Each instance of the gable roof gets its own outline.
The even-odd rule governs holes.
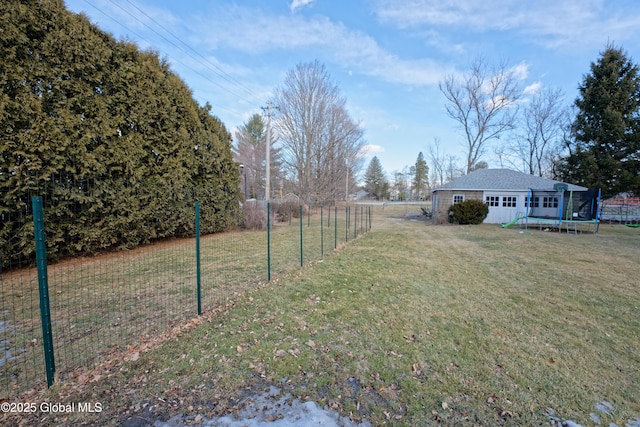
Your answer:
[[[433,189],[432,192],[443,190],[466,190],[485,191],[500,190],[523,191],[531,189],[538,190],[545,190],[554,191],[554,185],[562,182],[523,173],[507,169],[479,169],[468,174]],[[572,184],[562,183],[568,185],[568,190],[577,191],[584,191],[588,188]]]

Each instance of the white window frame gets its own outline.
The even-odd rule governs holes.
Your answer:
[[[517,207],[518,196],[502,196],[502,207],[513,208],[513,207]]]
[[[453,203],[454,205],[465,201],[465,195],[463,194],[453,194]]]
[[[543,208],[558,208],[559,206],[559,201],[557,196],[546,196],[544,197],[543,198]]]
[[[485,203],[486,203],[491,207],[500,207],[501,196],[489,195],[485,197]]]
[[[539,208],[540,201],[538,196],[532,197],[534,196],[526,196],[525,199],[525,207],[530,208]]]

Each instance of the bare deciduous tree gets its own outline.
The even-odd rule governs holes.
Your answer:
[[[447,99],[446,110],[448,116],[458,122],[464,133],[467,147],[466,172],[469,173],[484,153],[489,142],[500,137],[504,133],[512,129],[517,111],[516,102],[520,95],[518,77],[514,70],[503,64],[495,68],[490,67],[484,59],[480,58],[473,62],[470,70],[461,76],[449,75],[439,83],[440,90]]]
[[[523,165],[523,170],[531,175],[548,176],[551,170],[553,158],[558,152],[562,142],[565,113],[564,94],[561,89],[545,88],[535,94],[524,108],[522,118],[521,133],[517,135],[515,141],[510,150]]]
[[[360,153],[364,144],[362,127],[350,117],[346,109],[346,101],[322,64],[315,62],[300,64],[287,73],[283,86],[275,91],[274,103],[280,107],[281,113],[274,124],[283,150],[284,164],[289,173],[298,194],[309,204],[316,204],[345,198],[347,190],[346,180],[358,173],[362,165]]]
[[[445,177],[447,182],[451,181],[465,174],[465,170],[459,166],[459,160],[456,156],[451,154],[447,154],[444,158],[445,164],[444,162],[445,168]]]
[[[440,142],[439,138],[435,137],[433,145],[429,145],[427,152],[431,165],[432,176],[431,180],[434,185],[443,185],[445,182],[445,166],[446,162],[444,154],[440,150]]]

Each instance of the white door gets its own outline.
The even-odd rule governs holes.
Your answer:
[[[484,222],[487,223],[501,224],[509,222],[516,218],[518,212],[519,203],[521,203],[521,195],[516,194],[485,193],[485,201],[489,206],[489,212],[487,217]]]

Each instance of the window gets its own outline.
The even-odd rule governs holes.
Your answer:
[[[486,196],[485,201],[490,207],[496,207],[500,206],[500,197],[498,196]]]
[[[554,197],[543,197],[543,208],[558,208],[558,197],[552,196]]]
[[[454,205],[460,203],[464,201],[464,194],[454,194],[453,197],[453,203]]]
[[[502,206],[505,207],[517,207],[517,196],[503,196],[502,201]]]
[[[525,199],[525,207],[529,207],[538,208],[539,206],[539,197],[533,197],[531,201],[529,196],[526,196]]]

